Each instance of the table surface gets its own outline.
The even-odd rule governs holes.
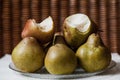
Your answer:
[[[33,78],[31,77],[25,76],[18,74],[17,74],[13,71],[10,69],[9,69],[8,65],[12,62],[11,57],[10,55],[6,54],[4,57],[0,58],[0,80],[48,80],[46,79]],[[109,70],[108,70],[101,74],[92,76],[91,77],[79,78],[73,80],[120,80],[120,55],[119,55],[116,53],[112,53],[112,60],[114,60],[117,64],[115,67]],[[53,80],[52,78],[51,80]]]

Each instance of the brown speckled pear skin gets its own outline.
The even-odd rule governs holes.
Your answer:
[[[27,37],[25,38],[19,43],[18,44],[13,50],[12,53],[12,60],[14,64],[20,71],[27,72],[33,72],[41,68],[42,67],[43,67],[44,60],[45,54],[42,48],[39,44],[35,38],[31,37]]]
[[[76,53],[77,59],[78,57],[79,64],[85,71],[90,72],[94,72],[102,70],[106,68],[107,68],[111,61],[111,55],[110,51],[103,43],[99,35],[98,34],[94,34],[94,33],[90,35],[86,43],[85,43],[79,47]]]

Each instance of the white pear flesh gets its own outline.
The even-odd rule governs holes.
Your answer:
[[[49,15],[49,17],[45,19],[45,20],[40,23],[35,23],[37,27],[39,27],[40,30],[44,32],[47,32],[52,30],[53,28],[53,21],[51,17]],[[47,24],[46,25],[46,23],[47,23]]]
[[[68,25],[69,26],[73,28],[77,28],[80,32],[84,32],[88,30],[86,29],[88,29],[90,24],[90,20],[89,20],[88,16],[87,16],[83,14],[75,14],[77,15],[73,15],[67,18],[66,21],[66,22]]]

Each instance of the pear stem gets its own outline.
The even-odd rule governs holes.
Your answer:
[[[57,32],[57,34],[56,32],[53,39],[53,43],[51,44],[55,45],[56,43],[65,44],[65,42],[63,36],[61,32]]]

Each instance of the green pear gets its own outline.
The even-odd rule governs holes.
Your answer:
[[[94,34],[94,33],[90,35],[86,43],[80,46],[76,52],[76,55],[78,59],[79,63],[79,64],[85,71],[90,72],[94,72],[102,70],[106,68],[107,68],[111,61],[111,55],[110,51],[103,43],[103,42],[98,34]]]
[[[25,38],[19,43],[18,44],[13,50],[12,53],[12,60],[14,64],[20,71],[27,72],[33,72],[39,69],[43,66],[45,54],[42,48],[39,44],[35,38],[31,37],[27,37]]]
[[[50,47],[46,55],[45,60],[45,66],[48,72],[52,74],[69,74],[73,72],[74,72],[75,68],[76,70],[77,63],[77,59],[74,52],[68,47],[64,44],[64,41],[62,44],[63,39],[62,41],[63,36],[59,37],[61,36],[55,36],[57,37],[54,41],[54,45]]]
[[[87,40],[88,36],[92,33],[98,30],[97,29],[97,28],[95,23],[91,20],[90,19],[87,15],[83,14],[79,14],[81,13],[77,14],[74,14],[66,18],[63,25],[63,32],[66,42],[74,49],[76,49]]]

